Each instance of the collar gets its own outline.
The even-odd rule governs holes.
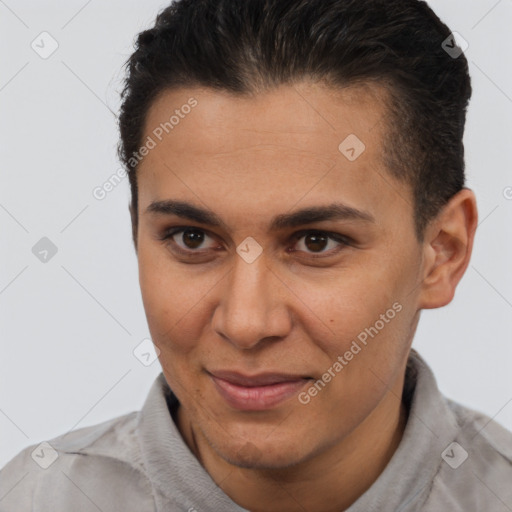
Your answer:
[[[434,375],[427,364],[415,349],[411,349],[408,360],[402,398],[408,407],[408,419],[401,442],[384,470],[368,490],[348,508],[345,512],[375,512],[385,510],[404,511],[412,509],[429,494],[431,482],[441,463],[441,453],[454,440],[458,430],[456,419],[438,388]],[[168,510],[170,505],[200,510],[222,510],[226,512],[248,512],[231,500],[216,484],[187,446],[177,428],[172,416],[179,403],[161,372],[154,382],[139,415],[139,440],[146,469],[153,487],[158,511]]]
[[[455,438],[459,429],[456,418],[439,390],[431,369],[415,349],[411,349],[407,364],[402,398],[408,407],[408,420],[400,444],[385,468],[369,489],[355,502],[345,512],[375,512],[385,510],[400,512],[418,510],[418,503],[423,503],[429,494],[432,482],[442,461],[441,455],[444,450]]]

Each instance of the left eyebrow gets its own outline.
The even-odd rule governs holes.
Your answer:
[[[375,223],[375,219],[369,212],[357,209],[342,203],[334,203],[327,205],[304,208],[291,213],[277,215],[272,220],[270,226],[270,231],[275,231],[323,221],[334,220],[342,220],[359,221],[371,223]],[[201,208],[185,201],[164,200],[152,202],[146,209],[146,213],[155,213],[165,215],[173,215],[213,227],[220,227],[227,228],[225,222],[213,212],[207,209]]]
[[[352,220],[375,223],[375,218],[369,212],[357,209],[341,203],[333,203],[329,205],[313,207],[303,209],[287,214],[278,215],[272,220],[270,229],[274,231],[286,228],[293,228],[301,225],[331,220]]]

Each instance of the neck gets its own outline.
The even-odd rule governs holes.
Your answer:
[[[236,467],[220,457],[199,431],[192,426],[184,409],[180,405],[177,412],[177,425],[187,445],[215,482],[234,502],[253,512],[302,512],[307,509],[319,512],[338,512],[349,507],[373,484],[385,468],[401,441],[407,421],[407,410],[401,399],[404,375],[388,392],[379,405],[358,427],[336,445],[294,466],[281,469],[257,469]]]

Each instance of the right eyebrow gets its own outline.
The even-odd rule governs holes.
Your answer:
[[[375,219],[369,212],[357,209],[342,203],[334,203],[326,205],[305,208],[294,212],[278,215],[273,218],[270,225],[270,231],[275,231],[287,228],[291,228],[313,223],[329,220],[342,220],[361,221],[371,223],[375,223]],[[171,200],[154,201],[146,208],[145,213],[151,213],[163,215],[173,215],[212,227],[222,227],[228,230],[224,221],[216,214],[210,210],[198,207],[188,202]]]

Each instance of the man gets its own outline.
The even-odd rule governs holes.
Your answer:
[[[416,0],[225,0],[181,0],[160,13],[153,28],[140,34],[129,65],[120,118],[120,157],[130,172],[132,225],[145,313],[162,368],[141,411],[53,438],[45,448],[59,455],[47,469],[34,464],[33,445],[19,454],[0,472],[0,510],[273,511],[511,511],[512,435],[489,418],[441,396],[429,366],[411,346],[421,311],[449,304],[469,262],[477,223],[476,196],[464,186],[463,129],[471,90],[466,58],[445,50],[456,46],[449,30],[424,3]]]

